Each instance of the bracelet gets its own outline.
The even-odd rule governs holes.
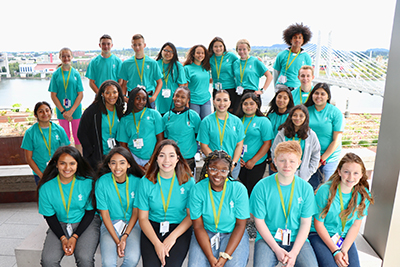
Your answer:
[[[322,164],[320,165],[326,165],[326,161],[321,159],[320,160],[319,162]]]
[[[128,238],[129,236],[130,235],[126,232],[124,233],[123,233],[121,237],[125,235],[127,235]]]
[[[225,259],[230,260],[232,259],[232,256],[231,256],[225,252],[221,252],[220,251],[219,256]]]
[[[63,114],[64,114],[66,110],[65,109],[60,113]]]
[[[333,257],[334,257],[340,252],[342,251],[338,249],[339,250],[337,250],[332,253]]]
[[[78,238],[73,235],[71,237],[75,238],[77,241]]]
[[[64,235],[61,239],[61,242],[67,238],[65,237]]]

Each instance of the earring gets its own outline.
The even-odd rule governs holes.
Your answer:
[[[207,172],[205,175],[206,179],[208,176]]]

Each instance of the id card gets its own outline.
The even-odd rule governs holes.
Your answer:
[[[243,146],[241,157],[242,155],[243,157],[244,153],[247,153],[247,144],[246,144],[244,145]]]
[[[109,138],[107,141],[108,148],[112,149],[113,148],[116,146],[116,142],[114,138]]]
[[[71,224],[69,222],[66,227],[67,233],[69,237],[71,237],[73,233],[73,229]]]
[[[212,247],[214,247],[214,245],[216,250],[220,249],[219,248],[220,242],[220,233],[215,234],[210,240],[211,246]]]
[[[171,94],[171,90],[169,89],[162,89],[162,96],[165,98],[170,98]]]
[[[281,75],[278,80],[279,83],[285,84],[287,81],[287,77],[285,75]]]
[[[244,90],[245,89],[241,86],[239,86],[236,88],[236,92],[238,95],[242,95]]]
[[[163,221],[165,222],[161,222],[160,225],[160,232],[162,235],[162,236],[166,235],[164,234],[169,232],[169,222],[167,221]]]
[[[216,83],[215,84],[215,89],[218,90],[222,90],[222,83],[218,82]]]
[[[70,100],[66,98],[64,99],[63,100],[63,106],[66,108],[70,108],[71,106],[71,100]]]
[[[289,246],[290,246],[291,232],[292,231],[288,229],[284,229],[282,233],[282,245]]]
[[[120,236],[124,233],[127,226],[127,225],[124,221],[120,220],[119,220],[113,225],[119,236]]]
[[[144,145],[143,140],[142,138],[138,138],[133,140],[133,144],[136,149],[141,149],[143,146]]]
[[[331,237],[331,239],[338,249],[341,249],[343,244],[344,239],[337,233]]]

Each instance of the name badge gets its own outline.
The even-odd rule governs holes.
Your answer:
[[[222,83],[218,82],[216,83],[215,84],[215,89],[218,90],[222,90]]]
[[[279,83],[285,84],[287,81],[287,77],[285,75],[281,75],[278,80],[278,82],[281,82]]]
[[[108,148],[112,149],[113,148],[116,146],[116,142],[114,138],[109,138],[107,141]]]
[[[162,96],[165,98],[169,98],[171,95],[171,90],[169,89],[162,89]]]
[[[331,239],[338,249],[341,249],[343,244],[344,239],[337,233],[331,237]]]
[[[71,106],[71,100],[70,100],[66,98],[63,100],[63,106],[66,108],[70,108]]]
[[[73,229],[71,224],[69,222],[66,227],[66,230],[69,237],[71,237],[73,233]]]
[[[282,245],[289,246],[290,244],[291,232],[292,231],[288,229],[284,229],[278,228],[278,229],[274,237],[275,239],[280,240],[282,241]]]
[[[120,236],[125,232],[127,225],[124,221],[120,220],[119,220],[113,225],[119,236]]]
[[[239,86],[236,88],[236,92],[238,95],[242,95],[244,90],[245,89],[241,86]]]
[[[215,234],[210,240],[211,246],[211,247],[215,247],[216,251],[217,250],[219,249],[220,241],[220,233]]]
[[[141,149],[143,146],[144,145],[143,140],[142,138],[138,138],[133,140],[133,144],[136,149]]]
[[[169,222],[167,221],[163,221],[165,222],[161,222],[160,225],[160,232],[162,235],[163,236],[167,233],[169,232]]]

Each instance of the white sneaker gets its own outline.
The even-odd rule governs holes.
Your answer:
[[[201,160],[201,157],[199,152],[198,151],[195,155],[195,161],[198,162]]]

